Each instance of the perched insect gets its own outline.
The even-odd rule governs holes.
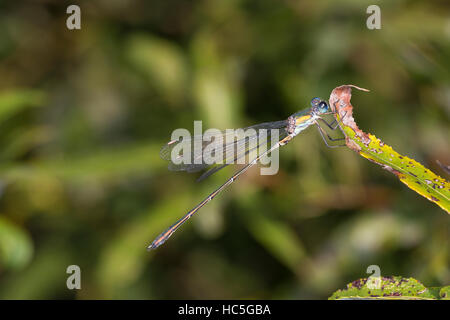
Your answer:
[[[280,147],[285,145],[294,137],[312,125],[316,125],[326,145],[331,148],[341,145],[329,145],[325,137],[332,141],[343,140],[341,139],[333,139],[327,134],[319,124],[319,120],[333,130],[337,128],[339,123],[335,120],[330,124],[321,117],[324,115],[333,113],[326,101],[319,98],[313,98],[311,101],[311,107],[298,112],[290,116],[287,120],[259,124],[244,129],[254,129],[254,135],[243,139],[237,140],[227,144],[223,143],[220,147],[225,151],[232,148],[238,150],[234,156],[234,160],[244,157],[254,149],[267,142],[271,130],[278,130],[279,136],[279,141],[265,151],[258,155],[202,201],[187,213],[179,220],[162,233],[148,246],[148,250],[155,249],[164,243],[175,231],[201,208],[215,197],[219,193],[238,178],[242,174],[255,164],[265,155]],[[175,164],[171,159],[172,149],[180,143],[200,141],[199,143],[204,144],[203,136],[194,136],[190,141],[180,140],[174,140],[165,145],[160,152],[162,158],[170,161],[169,170],[180,171],[195,172],[207,168],[210,164],[205,163]],[[223,168],[229,164],[228,162],[214,166],[204,173],[198,180],[201,180]],[[259,131],[264,129],[269,132],[266,140],[262,139],[256,146],[250,147],[252,139],[257,139]],[[201,150],[192,153],[192,158],[201,157]],[[221,139],[221,141],[226,141],[226,139]]]

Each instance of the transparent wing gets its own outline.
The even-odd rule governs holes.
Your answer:
[[[242,129],[228,131],[219,131],[209,138],[211,140],[206,140],[204,135],[199,135],[184,139],[174,140],[163,146],[160,152],[160,156],[164,159],[169,161],[169,170],[174,171],[178,171],[197,172],[210,167],[198,180],[202,180],[223,168],[232,163],[238,163],[243,164],[255,157],[251,153],[257,153],[262,146],[266,146],[271,140],[274,128],[278,136],[278,141],[287,136],[287,120],[282,121],[270,122],[259,124]]]

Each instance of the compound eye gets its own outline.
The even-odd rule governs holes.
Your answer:
[[[321,101],[318,107],[321,112],[324,113],[328,112],[329,111],[329,107],[327,103],[325,101]]]
[[[311,106],[314,107],[318,105],[319,105],[319,103],[323,100],[318,97],[316,97],[312,99],[311,102]]]

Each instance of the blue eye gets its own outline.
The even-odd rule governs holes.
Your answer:
[[[318,108],[321,113],[325,113],[330,111],[330,109],[328,105],[325,101],[321,101],[318,107]]]
[[[319,105],[319,103],[323,100],[318,97],[316,97],[312,99],[311,102],[311,106],[314,107],[318,105]]]

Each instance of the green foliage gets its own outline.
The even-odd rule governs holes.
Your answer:
[[[168,98],[171,103],[181,103],[186,83],[187,73],[183,54],[178,47],[169,41],[165,40],[143,34],[137,34],[130,37],[126,45],[128,58],[137,71],[148,77],[149,81],[161,91],[164,96]]]
[[[373,90],[370,95],[360,95],[356,112],[359,126],[371,129],[402,154],[407,153],[437,174],[444,173],[434,160],[450,164],[448,103],[450,76],[450,48],[448,40],[448,12],[437,2],[422,1],[384,2],[382,8],[382,29],[371,31],[365,27],[367,1],[323,2],[256,0],[230,1],[99,1],[82,4],[81,30],[68,31],[65,25],[67,3],[60,1],[3,1],[0,9],[0,299],[102,298],[237,299],[325,299],[341,284],[363,276],[368,265],[377,264],[385,274],[408,274],[436,287],[450,283],[449,219],[439,207],[408,191],[392,177],[345,148],[327,149],[314,127],[306,131],[280,150],[279,172],[272,176],[260,176],[257,165],[200,211],[160,249],[150,253],[144,248],[162,231],[239,169],[232,165],[198,184],[195,180],[199,175],[167,171],[167,162],[159,158],[159,150],[177,127],[192,130],[194,120],[203,120],[203,130],[243,127],[263,122],[281,120],[306,107],[314,96],[325,98],[338,83],[358,83]],[[67,265],[80,265],[82,291],[68,291],[65,285]]]
[[[439,290],[439,295],[440,299],[445,300],[450,300],[450,286],[446,286],[441,288],[436,287],[436,290]],[[431,288],[430,289],[431,291]]]
[[[249,221],[249,229],[252,234],[260,243],[264,247],[275,257],[294,272],[296,272],[300,264],[304,262],[305,254],[303,246],[291,228],[287,224],[259,215],[261,216],[254,216],[252,221]]]
[[[22,269],[30,263],[33,253],[32,243],[30,238],[21,227],[16,226],[5,218],[0,216],[0,269],[9,270],[18,270]]]
[[[429,300],[446,299],[448,290],[449,287],[437,288],[438,287],[427,288],[417,280],[413,278],[404,278],[400,276],[386,277],[373,277],[359,279],[347,284],[346,289],[341,289],[333,293],[333,295],[328,299],[333,300],[362,299],[366,300],[379,299],[383,299],[387,300],[391,299],[414,300]]]
[[[0,93],[0,123],[4,122],[14,115],[27,108],[32,107],[38,107],[42,106],[45,101],[45,93],[39,90],[31,89],[15,89]]]
[[[163,163],[157,163],[159,149],[159,145],[142,144],[140,145],[128,145],[123,148],[112,148],[104,150],[97,150],[86,156],[80,157],[47,159],[43,162],[37,161],[31,165],[21,165],[5,164],[0,167],[0,172],[4,179],[14,181],[18,179],[27,179],[27,180],[43,178],[49,176],[73,182],[84,181],[91,179],[111,179],[130,174],[137,174],[140,172],[144,172],[148,173],[162,167]]]

